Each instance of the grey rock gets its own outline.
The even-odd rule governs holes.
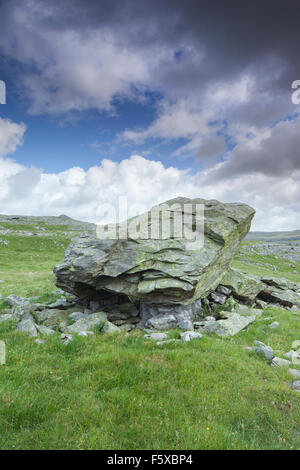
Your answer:
[[[45,340],[41,339],[35,339],[34,342],[38,344],[42,344],[40,345],[45,344]]]
[[[69,317],[76,322],[77,321],[81,319],[86,318],[88,315],[84,313],[80,312],[74,312],[70,314]]]
[[[225,295],[219,294],[215,292],[212,292],[210,295],[211,299],[216,303],[222,305],[226,302],[227,298]]]
[[[294,351],[294,352],[291,357],[291,362],[295,365],[300,366],[300,352],[298,351]]]
[[[108,321],[106,321],[103,326],[101,332],[104,333],[116,333],[121,331],[119,327]]]
[[[273,349],[267,346],[263,346],[259,345],[255,350],[257,354],[262,355],[268,360],[270,361],[273,359],[274,355],[272,350]]]
[[[280,367],[287,367],[292,363],[289,360],[278,357],[274,357],[271,363],[273,366]]]
[[[266,347],[266,346],[263,342],[256,340],[254,340],[253,343],[254,344],[258,346],[261,346]]]
[[[274,329],[278,328],[279,324],[279,322],[275,321],[273,322],[268,326],[272,329]]]
[[[198,339],[202,338],[203,335],[201,333],[192,331],[187,331],[183,333],[181,333],[181,337],[182,341],[187,342],[191,340],[192,339]]]
[[[55,333],[54,332],[51,328],[49,328],[43,325],[36,325],[36,327],[41,334],[47,336],[49,336]]]
[[[185,329],[188,327],[192,329],[191,323],[193,319],[202,314],[202,303],[201,298],[189,305],[166,305],[162,304],[158,305],[149,305],[141,301],[140,308],[140,312],[141,320],[138,326],[143,329],[148,328],[154,328],[150,319],[157,317],[161,318],[163,316],[174,316],[176,320],[172,326],[164,328],[165,329],[178,327],[179,328]]]
[[[143,336],[146,338],[149,338],[154,340],[159,341],[163,340],[167,338],[167,334],[163,333],[153,333],[149,334]]]
[[[295,340],[294,342],[293,340],[292,346],[291,346],[293,350],[297,350],[300,349],[300,340]]]
[[[12,314],[0,314],[0,323],[5,321],[9,321],[9,320],[11,321],[16,319],[16,317]]]
[[[17,296],[13,294],[10,294],[5,300],[5,302],[9,304],[12,307],[17,306],[22,307],[25,305],[31,304],[29,300],[22,297]]]
[[[181,340],[171,339],[170,340],[160,341],[159,340],[156,344],[159,346],[166,344],[175,343],[181,342]]]
[[[149,319],[146,324],[146,327],[149,328],[160,330],[167,330],[176,328],[178,324],[176,317],[173,315],[159,315]]]
[[[221,337],[232,336],[236,334],[245,328],[255,320],[256,316],[243,316],[237,313],[227,312],[227,319],[215,321],[210,321],[206,322],[203,328],[203,332],[214,333]]]
[[[183,317],[177,316],[178,328],[182,329],[183,330],[193,330],[193,324],[191,320],[187,318]]]
[[[299,285],[288,280],[283,278],[269,277],[266,276],[261,278],[262,282],[263,282],[268,285],[271,286],[275,287],[279,289],[285,290],[287,289],[296,291],[299,289]]]
[[[236,269],[231,268],[222,276],[221,284],[232,290],[232,295],[238,300],[242,301],[246,303],[253,303],[258,295],[265,287],[265,286],[258,277],[252,275],[246,274]]]
[[[300,391],[300,380],[296,380],[298,381],[293,381],[292,385],[292,389],[295,390]]]
[[[204,321],[216,321],[216,318],[212,316],[206,316],[204,319]]]
[[[293,291],[288,289],[284,290],[280,289],[270,286],[265,286],[265,288],[260,292],[259,297],[261,299],[268,302],[278,303],[279,307],[291,307],[295,306],[300,309],[300,298],[297,293]]]
[[[34,322],[30,319],[24,319],[26,320],[22,320],[17,326],[17,330],[20,331],[28,333],[31,337],[36,337],[38,334],[36,326]]]
[[[288,371],[292,377],[297,378],[295,379],[300,379],[300,370],[289,368]]]
[[[68,326],[64,329],[64,333],[69,333],[73,334],[76,333],[78,334],[84,331],[92,330],[94,328],[102,329],[104,325],[107,320],[107,315],[103,312],[96,312],[92,314],[75,322],[75,323],[69,326]]]
[[[182,216],[184,205],[188,204],[191,217],[196,217],[196,204],[204,204],[204,245],[192,243],[189,236],[176,235],[173,229],[168,237],[159,230],[155,238],[149,238],[149,234],[153,234],[156,222],[150,213],[130,219],[127,225],[132,228],[148,218],[148,223],[142,224],[142,229],[138,237],[129,236],[122,239],[105,237],[104,231],[98,227],[99,238],[84,234],[72,241],[65,253],[65,257],[62,264],[54,269],[57,286],[81,299],[96,301],[109,292],[113,295],[125,296],[154,305],[189,305],[206,296],[218,286],[241,242],[248,231],[255,212],[252,208],[244,204],[223,204],[214,200],[178,198],[155,207],[156,214],[162,211],[174,221],[175,216]],[[125,228],[125,223],[109,227],[117,232]],[[201,235],[202,226],[199,226],[199,234]]]
[[[232,292],[231,289],[228,288],[222,285],[219,285],[216,290],[216,292],[224,295],[228,297],[231,293]]]
[[[292,350],[284,354],[284,357],[288,359],[291,359],[293,356],[294,351]]]

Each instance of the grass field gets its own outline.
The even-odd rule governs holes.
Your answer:
[[[37,344],[24,333],[16,332],[12,323],[0,323],[0,339],[5,340],[7,351],[7,364],[0,367],[0,449],[300,449],[300,394],[289,389],[290,378],[286,370],[271,367],[264,359],[244,349],[256,339],[270,345],[278,356],[290,350],[291,342],[300,338],[300,317],[284,310],[268,308],[258,320],[233,338],[220,339],[214,336],[207,336],[189,343],[173,343],[160,347],[137,331],[131,334],[101,335],[85,338],[77,337],[67,345],[60,343],[58,334],[51,336],[44,345]],[[0,237],[9,244],[0,244],[0,291],[4,298],[11,293],[38,298],[42,301],[55,298],[55,288],[52,267],[60,262],[70,239],[65,227],[50,227],[46,236],[21,237],[13,233]],[[248,255],[236,255],[233,265],[247,272],[285,277],[300,283],[300,276],[291,272],[287,261],[248,254],[249,261],[261,264],[256,266],[240,261]],[[272,330],[268,325],[275,320],[280,322],[279,328]],[[0,310],[8,306],[2,300]],[[30,225],[21,230],[32,230]],[[172,337],[180,333],[174,331]]]

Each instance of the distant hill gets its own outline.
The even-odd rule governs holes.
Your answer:
[[[42,224],[54,226],[67,226],[73,230],[77,231],[90,231],[95,229],[96,225],[92,223],[80,221],[71,218],[65,215],[55,216],[34,216],[12,215],[0,215],[0,223],[8,223],[18,225],[23,225]]]
[[[281,241],[285,242],[292,241],[300,241],[300,230],[295,230],[293,231],[289,231],[267,232],[249,232],[245,238],[246,240],[261,241],[279,242]]]

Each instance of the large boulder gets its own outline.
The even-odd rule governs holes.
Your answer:
[[[239,203],[221,203],[215,200],[189,199],[180,197],[155,207],[153,211],[129,220],[129,225],[138,227],[142,220],[144,225],[134,238],[130,235],[122,239],[105,237],[104,230],[97,230],[98,235],[84,234],[73,240],[65,253],[65,257],[61,265],[54,268],[57,286],[85,301],[95,301],[107,303],[111,300],[112,304],[138,300],[152,308],[149,318],[153,316],[153,309],[159,314],[171,314],[171,308],[177,305],[191,306],[190,311],[194,314],[198,299],[204,298],[218,286],[241,242],[249,230],[255,211],[247,205]],[[191,232],[178,233],[175,229],[171,229],[170,233],[167,237],[164,232],[154,233],[153,228],[158,219],[153,219],[153,213],[168,214],[172,224],[183,212],[188,213],[192,221],[192,229],[196,231],[198,242],[191,242]],[[109,226],[117,232],[124,229],[124,224]],[[197,209],[202,206],[204,209],[202,219]],[[203,245],[199,242],[204,227]]]

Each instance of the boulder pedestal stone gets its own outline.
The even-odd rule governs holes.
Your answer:
[[[75,295],[82,301],[88,303],[95,301],[116,304],[130,301],[141,305],[141,326],[153,321],[154,317],[173,316],[177,325],[181,321],[191,321],[201,308],[201,299],[217,288],[232,259],[250,228],[251,221],[255,213],[254,209],[242,203],[223,204],[215,200],[190,199],[180,197],[155,207],[154,212],[168,216],[171,226],[170,232],[167,237],[163,231],[152,230],[156,222],[153,216],[153,210],[141,216],[128,220],[129,225],[141,226],[139,221],[143,221],[143,227],[135,237],[129,236],[122,239],[111,239],[104,236],[104,230],[97,230],[98,234],[102,234],[100,238],[92,234],[84,234],[72,241],[66,252],[62,264],[54,269],[57,286],[65,291]],[[187,225],[186,219],[191,222],[192,231],[203,244],[190,241],[191,230],[184,231]],[[181,218],[183,222],[183,229],[180,234],[174,224]],[[125,223],[112,226],[118,234]],[[197,210],[202,207],[202,215]]]

